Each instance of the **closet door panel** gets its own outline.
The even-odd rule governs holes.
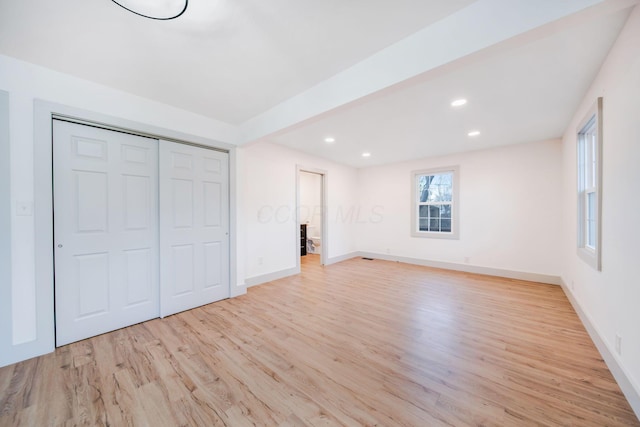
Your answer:
[[[65,121],[53,120],[54,180],[54,223],[56,344],[59,346],[151,319],[159,316],[159,300],[158,253],[159,241],[158,218],[158,141],[152,139]]]
[[[160,220],[161,316],[165,316],[229,297],[229,195],[228,154],[212,150],[160,140]]]

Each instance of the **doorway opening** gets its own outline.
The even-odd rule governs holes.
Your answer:
[[[297,180],[297,194],[298,220],[295,224],[298,228],[300,246],[297,258],[299,265],[325,265],[327,257],[327,242],[326,203],[326,172],[314,169],[298,167]]]

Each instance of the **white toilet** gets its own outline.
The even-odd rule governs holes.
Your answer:
[[[307,226],[307,239],[308,253],[319,254],[321,253],[321,240],[320,233],[317,226]]]

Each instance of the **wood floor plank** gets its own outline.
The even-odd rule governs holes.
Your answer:
[[[59,348],[53,353],[0,369],[0,426],[65,426],[88,425],[119,426],[502,426],[636,426],[640,424],[560,287],[376,260],[354,259],[327,267],[320,266],[316,255],[303,256],[301,274],[249,289],[247,295],[134,326]]]

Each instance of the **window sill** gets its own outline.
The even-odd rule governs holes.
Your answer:
[[[413,237],[426,238],[445,239],[454,240],[458,240],[459,238],[458,234],[454,232],[447,233],[439,232],[420,232],[412,231],[411,236]]]
[[[580,258],[592,268],[598,271],[602,270],[598,252],[587,248],[582,247],[577,249],[577,253]]]

